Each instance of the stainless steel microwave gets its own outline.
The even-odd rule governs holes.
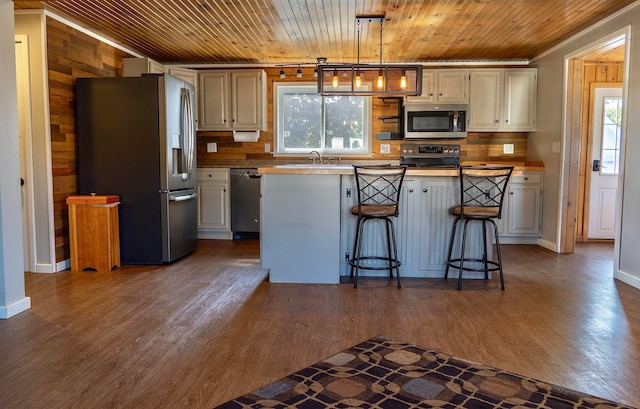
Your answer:
[[[468,105],[462,104],[407,104],[405,107],[404,127],[405,139],[449,138],[463,138],[467,137],[467,115]]]

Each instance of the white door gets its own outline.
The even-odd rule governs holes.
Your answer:
[[[589,202],[588,229],[587,238],[592,239],[614,239],[615,229],[615,213],[619,167],[621,135],[622,87],[596,87],[594,91],[594,99],[592,117],[593,138],[591,156],[591,177]]]
[[[15,35],[17,93],[20,159],[20,174],[22,186],[21,191],[22,215],[23,247],[24,267],[25,271],[35,271],[34,246],[32,243],[35,237],[34,224],[33,182],[32,171],[31,126],[30,94],[28,48],[28,35]]]

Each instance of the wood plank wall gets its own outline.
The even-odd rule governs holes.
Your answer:
[[[75,79],[79,77],[110,77],[122,75],[122,59],[130,55],[84,34],[62,23],[47,17],[47,54],[49,90],[53,191],[56,261],[59,262],[70,258],[68,228],[68,214],[66,198],[77,193],[77,174],[75,122]]]
[[[271,67],[264,69],[267,73],[267,109],[268,131],[261,132],[258,142],[242,143],[233,142],[232,132],[211,132],[199,131],[197,135],[198,167],[221,166],[251,166],[266,162],[276,164],[308,161],[302,158],[298,159],[275,158],[264,150],[267,143],[272,152],[274,147],[273,132],[273,86],[275,82],[314,82],[313,67],[302,67],[303,74],[302,78],[296,78],[295,73],[298,67],[286,67],[285,71],[287,75],[285,79],[279,79],[280,67]],[[462,160],[483,161],[526,161],[526,133],[469,133],[468,138],[452,142],[461,144]],[[372,112],[373,156],[366,158],[358,158],[365,160],[399,160],[401,140],[379,140],[374,136],[379,132],[395,132],[397,124],[376,119],[381,116],[390,116],[397,115],[397,106],[394,102],[386,103],[378,98],[373,98]],[[503,143],[514,143],[514,155],[502,155]],[[207,142],[216,142],[218,146],[218,153],[206,153],[206,146]],[[391,154],[380,154],[380,143],[387,143],[391,145]],[[453,143],[449,140],[432,140],[433,144],[442,143]]]
[[[617,83],[622,84],[624,76],[624,62],[611,63],[583,62],[583,70],[581,120],[580,147],[581,145],[579,171],[577,212],[576,229],[576,242],[587,241],[587,228],[586,223],[588,222],[589,200],[590,167],[590,162],[591,142],[589,137],[592,118],[591,113],[591,85],[594,83]]]

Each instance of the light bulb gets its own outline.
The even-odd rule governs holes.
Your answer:
[[[360,88],[362,85],[362,78],[360,74],[361,73],[357,73],[357,75],[355,77],[355,86],[356,88]]]
[[[407,88],[407,79],[405,74],[404,71],[400,79],[400,88],[404,90],[405,89]]]
[[[336,71],[334,71],[334,75],[333,77],[332,84],[333,88],[337,88],[339,83],[339,79]]]
[[[378,89],[382,89],[384,86],[384,78],[381,72],[380,72],[377,79],[377,87]]]
[[[296,72],[296,76],[297,78],[301,78],[302,76],[302,72],[300,67],[299,67]]]
[[[284,79],[286,77],[285,73],[283,69],[281,69],[279,74],[281,79]]]

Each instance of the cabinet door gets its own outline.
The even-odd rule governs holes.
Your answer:
[[[231,85],[232,127],[237,130],[256,130],[263,129],[263,112],[262,114],[263,100],[262,86],[263,84],[262,71],[248,70],[231,72]]]
[[[210,71],[199,73],[198,84],[199,82],[199,130],[229,130],[231,127],[231,122],[228,118],[228,75],[226,71]]]
[[[228,202],[227,187],[226,183],[212,182],[213,183],[203,184],[198,186],[199,201],[198,212],[198,228],[201,230],[229,230],[229,221],[227,203]]]
[[[507,235],[535,235],[540,233],[540,185],[534,184],[511,184],[508,189],[509,199],[508,197]]]
[[[535,131],[536,105],[537,81],[537,71],[534,69],[514,69],[512,70],[505,70],[504,93],[504,119],[503,128],[508,131]]]
[[[422,85],[422,92],[420,96],[411,97],[411,96],[406,97],[406,103],[435,103],[435,92],[434,87],[435,83],[434,78],[435,80],[434,70],[423,70]]]
[[[436,99],[435,102],[440,103],[468,103],[467,82],[467,71],[451,69],[452,70],[441,70],[437,71]]]
[[[458,185],[452,181],[440,181],[429,178],[425,178],[421,181],[419,193],[420,197],[418,214],[414,222],[416,228],[413,253],[419,258],[418,263],[420,271],[443,271],[446,264],[448,247],[454,219],[449,213],[449,209],[458,202],[455,198]]]
[[[503,75],[501,70],[472,70],[470,73],[470,94],[469,117],[469,131],[495,131],[500,128],[501,98],[501,87]]]

